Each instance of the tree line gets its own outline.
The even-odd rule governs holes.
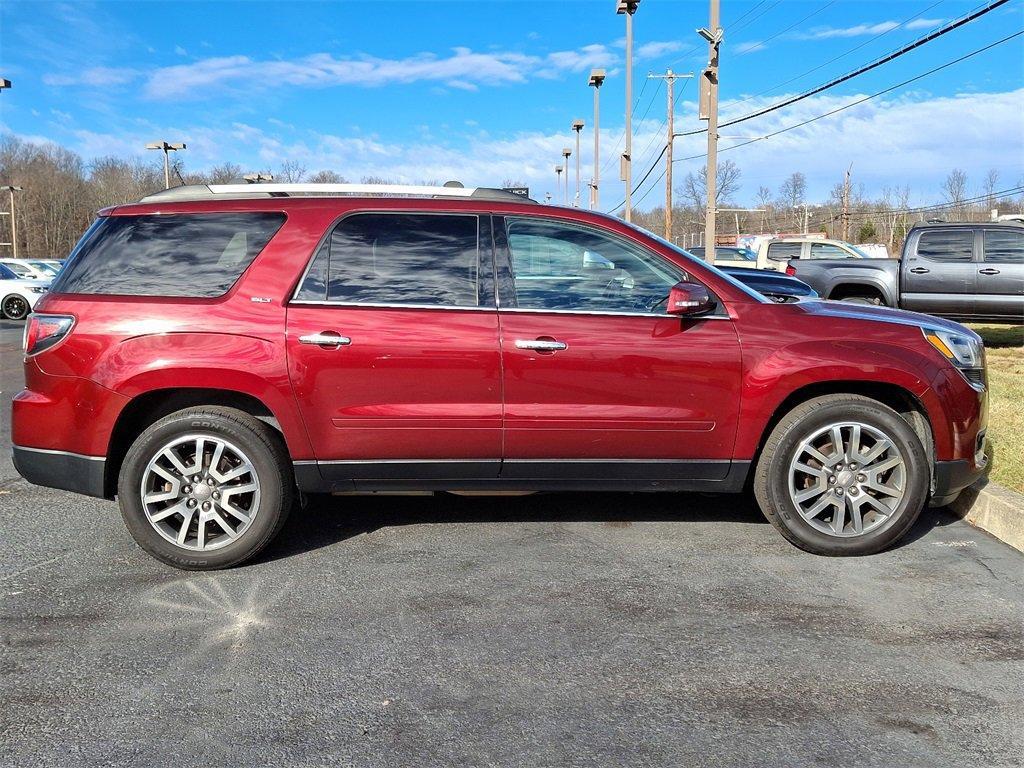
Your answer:
[[[907,185],[883,188],[881,194],[868,198],[860,185],[838,182],[825,202],[808,201],[806,176],[794,171],[774,189],[761,185],[753,196],[753,204],[738,204],[743,181],[740,167],[729,159],[718,166],[716,198],[718,209],[756,209],[720,212],[716,229],[725,238],[736,234],[821,232],[855,242],[884,242],[895,254],[911,224],[930,217],[951,220],[985,220],[994,207],[1002,213],[1024,212],[1024,194],[998,195],[1003,189],[1024,187],[1024,179],[1009,184],[993,169],[976,186],[963,170],[953,169],[941,185],[942,204],[920,211],[910,204],[911,190]],[[93,219],[96,211],[108,206],[133,202],[164,187],[162,161],[108,156],[86,162],[80,155],[60,146],[25,141],[12,135],[0,136],[0,184],[22,187],[16,194],[16,218],[19,256],[42,258],[65,256]],[[674,191],[672,240],[685,247],[696,244],[703,229],[706,204],[706,179],[703,170],[687,175]],[[201,172],[188,171],[180,158],[173,159],[171,184],[220,184],[241,181],[245,171],[234,163],[225,163]],[[281,182],[344,183],[347,178],[333,170],[308,171],[300,162],[287,161],[276,169],[262,169],[260,173]],[[647,211],[633,211],[633,222],[660,235],[664,233],[664,206]],[[0,222],[0,241],[9,241],[9,223],[5,215]],[[361,183],[388,183],[390,179],[363,176]],[[8,196],[0,194],[0,210],[8,210]],[[506,179],[501,186],[524,186],[519,182]],[[0,250],[4,256],[12,252],[9,246]],[[425,180],[422,184],[437,184],[437,180]]]

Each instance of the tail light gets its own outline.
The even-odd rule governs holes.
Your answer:
[[[795,267],[788,263],[785,269],[785,273],[790,276],[795,276],[797,271]]]
[[[75,322],[75,317],[64,315],[33,314],[28,317],[25,327],[23,345],[26,356],[37,354],[56,345],[68,335]]]

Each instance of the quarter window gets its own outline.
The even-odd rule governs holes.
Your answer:
[[[540,220],[509,218],[506,222],[516,304],[519,308],[544,310],[597,311],[658,313],[673,285],[686,278],[683,271],[636,246],[587,228]]]
[[[782,260],[799,259],[801,256],[801,251],[802,243],[788,243],[781,242],[777,243],[770,243],[768,247],[767,255],[769,259],[776,260]]]
[[[296,300],[373,304],[398,304],[461,307],[478,307],[479,257],[477,216],[437,214],[356,214],[342,220],[321,247],[296,295]]]
[[[812,243],[810,247],[810,259],[839,259],[854,258],[854,255],[848,251],[835,245],[824,243]]]
[[[998,263],[1019,264],[1024,263],[1024,231],[984,230],[984,261],[991,263]]]
[[[917,254],[921,257],[936,262],[970,262],[973,258],[974,231],[969,230],[949,231],[936,230],[921,232],[917,247]]]

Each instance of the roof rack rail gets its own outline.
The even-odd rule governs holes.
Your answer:
[[[140,202],[179,201],[209,199],[215,197],[291,197],[314,196],[328,197],[341,196],[404,196],[438,198],[482,199],[532,203],[537,201],[521,195],[496,188],[384,184],[312,183],[240,183],[238,184],[190,185],[175,187],[145,196]]]

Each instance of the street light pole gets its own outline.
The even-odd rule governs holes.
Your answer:
[[[10,204],[9,206],[10,224],[12,254],[14,258],[18,258],[18,245],[16,219],[15,198],[15,192],[22,191],[22,186],[5,185],[0,188],[8,191]]]
[[[705,260],[714,265],[715,259],[716,204],[718,120],[718,89],[719,51],[723,35],[720,23],[719,0],[710,0],[709,7],[709,27],[697,31],[709,44],[709,58],[708,65],[701,76],[700,107],[700,118],[708,120],[708,132],[706,178],[707,203],[705,229]]]
[[[632,77],[633,25],[633,18],[640,0],[617,0],[616,13],[626,15],[626,62],[625,147],[623,151],[620,177],[625,184],[624,216],[627,222],[631,222],[631,183],[632,179],[631,166],[631,155]]]
[[[565,180],[564,201],[565,205],[569,206],[569,159],[572,153],[571,147],[563,147],[562,154],[564,158]]]
[[[564,168],[560,165],[555,165],[556,179],[556,192],[555,199],[561,192],[561,175]]]
[[[155,150],[161,150],[164,155],[165,190],[170,188],[169,165],[169,152],[187,149],[185,143],[169,143],[165,141],[160,141],[146,144],[146,149]]]
[[[605,78],[605,69],[592,69],[588,84],[594,88],[594,168],[591,186],[590,206],[592,210],[599,206],[599,186],[600,158],[599,145],[600,139],[599,116],[599,90]]]
[[[576,134],[576,184],[574,202],[574,207],[580,207],[581,202],[580,197],[581,191],[580,187],[581,183],[581,157],[580,146],[581,132],[584,126],[584,122],[580,119],[575,119],[572,124],[572,128]]]

